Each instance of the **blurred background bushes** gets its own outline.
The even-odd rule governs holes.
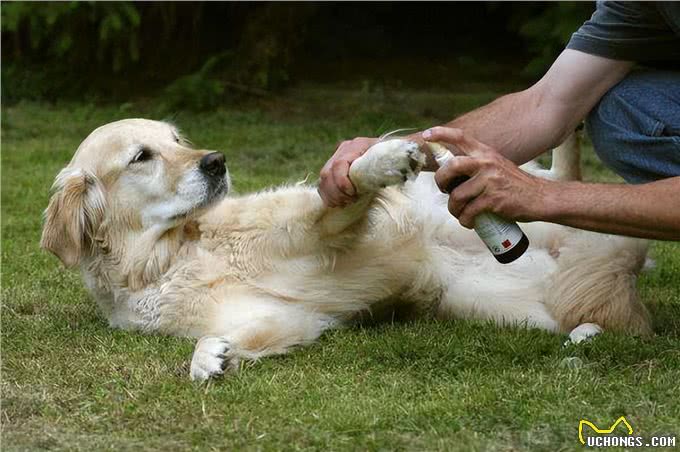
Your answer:
[[[160,94],[170,108],[206,109],[243,96],[265,96],[299,82],[359,82],[368,89],[380,89],[384,84],[441,85],[455,81],[512,78],[530,82],[541,75],[561,50],[571,34],[591,14],[595,4],[588,2],[386,3],[257,3],[235,2],[92,2],[32,3],[15,2],[2,4],[2,101],[13,102],[23,99],[54,100],[65,98],[124,101],[136,97]]]

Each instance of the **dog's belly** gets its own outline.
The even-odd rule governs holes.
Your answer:
[[[545,303],[547,290],[558,267],[555,249],[562,236],[568,233],[567,229],[557,225],[541,224],[522,225],[531,241],[530,249],[518,260],[504,265],[497,262],[474,231],[463,228],[448,211],[447,205],[448,197],[437,189],[432,173],[421,173],[418,179],[405,187],[410,205],[408,209],[411,215],[416,216],[424,242],[429,254],[428,260],[434,280],[441,287],[442,293],[438,313],[443,317],[488,319],[503,323],[523,323],[555,331],[557,326]]]

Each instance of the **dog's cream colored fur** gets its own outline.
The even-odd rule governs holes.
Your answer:
[[[314,341],[324,330],[342,325],[364,312],[390,306],[441,317],[487,319],[502,324],[541,328],[555,332],[578,331],[578,340],[603,328],[639,334],[650,332],[648,314],[636,297],[635,280],[645,258],[646,244],[639,240],[593,233],[540,222],[522,225],[532,244],[524,256],[510,265],[499,265],[472,231],[462,228],[446,210],[446,197],[437,190],[431,173],[417,174],[424,158],[414,143],[396,139],[381,142],[352,164],[350,175],[361,196],[356,203],[345,209],[327,209],[314,188],[303,186],[285,187],[244,196],[224,196],[229,187],[228,174],[216,182],[198,170],[199,160],[209,152],[187,148],[171,125],[137,118],[101,126],[82,143],[69,165],[57,176],[46,216],[41,246],[55,253],[66,266],[79,266],[87,286],[113,327],[199,338],[190,371],[193,379],[206,379],[236,365],[241,358],[252,359],[285,352],[292,347]],[[530,163],[525,170],[564,180],[579,177],[577,143],[572,139],[555,154],[553,171],[548,172]],[[143,148],[150,159],[134,161]]]

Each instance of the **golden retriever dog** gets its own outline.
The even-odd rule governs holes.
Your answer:
[[[446,209],[447,199],[435,186],[432,173],[418,173],[426,159],[416,143],[397,138],[381,141],[351,165],[350,176],[360,196],[357,202],[345,209],[326,208],[314,187],[288,186],[247,195],[229,196],[230,180],[222,153],[189,148],[171,124],[143,119],[127,119],[96,128],[81,144],[70,162],[57,176],[46,212],[41,246],[58,256],[67,267],[79,267],[86,286],[112,327],[198,338],[190,368],[191,379],[204,380],[235,368],[241,359],[254,360],[312,342],[327,329],[340,327],[365,313],[388,307],[446,319],[485,319],[501,324],[568,333],[574,343],[607,329],[642,335],[650,331],[648,314],[637,298],[634,281],[646,257],[645,241],[589,232],[552,224],[532,223],[522,226],[532,245],[523,257],[508,265],[498,264],[474,232],[461,227]],[[579,176],[575,138],[555,151],[553,170],[546,171],[531,163],[525,170],[565,180]]]

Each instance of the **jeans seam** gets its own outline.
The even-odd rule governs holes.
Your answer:
[[[656,121],[656,125],[654,127],[652,131],[652,137],[660,137],[665,127],[665,124],[653,118],[650,118],[655,121]]]

